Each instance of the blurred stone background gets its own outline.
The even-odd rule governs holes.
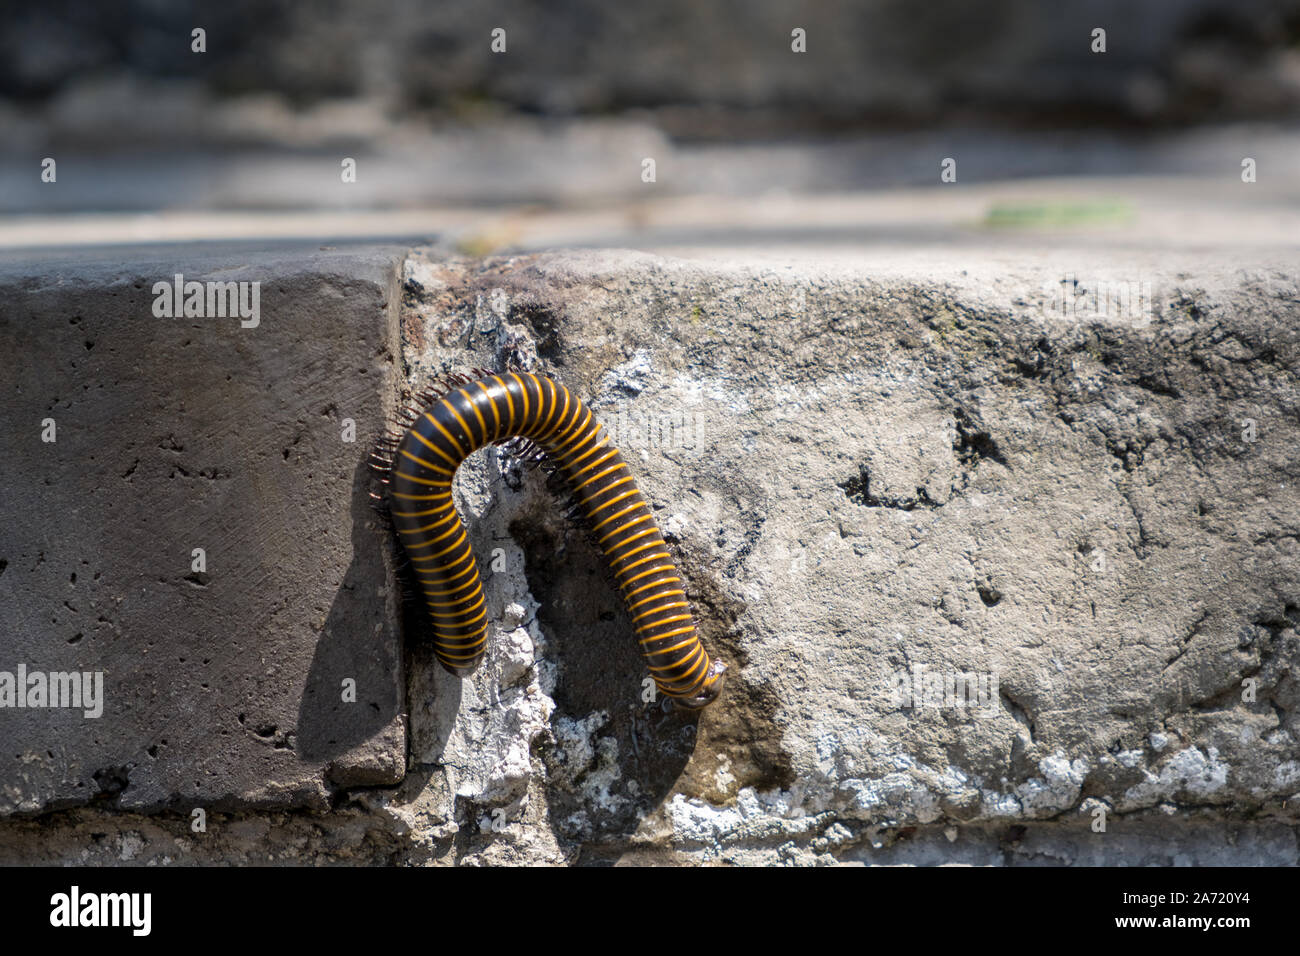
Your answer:
[[[381,106],[384,118],[469,118],[506,110],[555,117],[649,110],[672,135],[732,139],[742,131],[782,134],[872,124],[949,122],[975,116],[1000,122],[1109,124],[1224,121],[1292,114],[1300,101],[1300,8],[1293,0],[996,0],[978,6],[953,0],[826,0],[794,5],[780,0],[668,0],[650,6],[566,1],[543,6],[488,0],[379,0],[368,4],[235,0],[221,4],[56,0],[43,4],[5,3],[0,91],[13,108],[40,105],[44,129],[58,142],[90,137],[123,117],[93,110],[95,102],[112,107],[113,92],[171,90],[161,101],[145,100],[160,109],[136,109],[132,132],[152,130],[165,140],[182,132],[216,141],[233,133],[204,126],[202,112],[184,108],[193,128],[175,129],[176,110],[208,98],[299,110],[333,100],[359,100]],[[208,52],[197,57],[179,40],[195,27],[207,29]],[[256,129],[254,110],[244,135],[251,138],[294,140],[291,129]],[[379,116],[339,124],[338,133],[372,136]],[[500,26],[507,31],[507,56],[488,51],[489,31]],[[1109,48],[1103,57],[1090,52],[1090,30],[1103,26]],[[807,55],[791,56],[790,30],[807,30]]]
[[[654,196],[828,192],[935,183],[937,158],[957,155],[963,184],[1046,176],[1181,176],[1210,174],[1245,142],[1294,168],[1297,152],[1287,131],[1300,113],[1300,3],[1295,0],[1164,0],[1150,3],[1000,0],[974,7],[962,2],[745,2],[622,4],[386,0],[363,4],[266,2],[105,4],[59,0],[46,4],[5,3],[0,43],[0,213],[29,215],[140,211],[285,209],[347,211],[530,203],[578,208],[647,199],[638,163],[648,155],[659,162]],[[43,189],[33,165],[49,154],[60,160],[59,189]],[[338,168],[341,155],[359,160],[358,180],[341,189]],[[376,228],[356,219],[329,228],[360,235]],[[192,29],[206,30],[206,53],[191,52]],[[1106,53],[1092,53],[1092,30],[1106,29]],[[793,29],[805,29],[807,53],[791,52]],[[505,30],[505,53],[490,49],[496,28]],[[23,245],[34,237],[12,232],[0,242]]]

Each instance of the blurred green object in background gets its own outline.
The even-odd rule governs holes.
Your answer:
[[[1056,228],[1130,224],[1135,218],[1134,210],[1127,201],[1119,199],[1073,200],[1019,200],[997,201],[991,205],[982,222],[983,226],[1001,228]]]

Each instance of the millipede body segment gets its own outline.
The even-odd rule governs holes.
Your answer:
[[[391,443],[390,514],[429,609],[437,658],[452,674],[467,676],[485,654],[488,625],[486,601],[465,528],[452,502],[452,479],[457,468],[472,452],[488,444],[518,439],[564,477],[588,523],[593,538],[608,562],[630,615],[650,673],[661,692],[687,706],[700,707],[715,699],[721,689],[725,663],[711,658],[702,645],[682,583],[647,501],[638,490],[631,471],[589,409],[564,386],[544,376],[521,372],[490,373],[479,371],[475,377],[453,376],[442,393],[431,395],[408,429]]]

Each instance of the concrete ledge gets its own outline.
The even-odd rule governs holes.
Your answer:
[[[4,383],[5,500],[21,501],[0,581],[9,653],[33,666],[104,667],[122,724],[22,711],[0,712],[7,812],[40,812],[102,796],[118,808],[176,808],[153,819],[90,807],[47,818],[37,852],[31,822],[0,825],[0,860],[72,859],[91,830],[113,834],[95,860],[554,863],[597,860],[693,862],[1298,862],[1296,797],[1300,790],[1300,492],[1300,277],[1289,249],[1167,254],[1022,245],[983,248],[892,245],[866,255],[576,252],[475,260],[397,251],[277,254],[258,329],[153,318],[145,280],[174,273],[173,262],[69,269],[7,270],[0,346],[34,360]],[[629,458],[679,558],[707,642],[735,667],[726,696],[696,720],[646,702],[627,615],[600,576],[600,554],[562,519],[542,484],[493,451],[474,457],[456,481],[477,554],[502,551],[485,584],[493,634],[486,666],[464,683],[439,672],[419,637],[418,610],[405,613],[410,669],[403,672],[385,547],[362,502],[361,452],[398,383],[397,358],[415,385],[444,368],[513,361],[556,374],[589,401]],[[346,786],[345,805],[316,815],[235,810],[203,837],[185,833],[188,779],[212,802],[322,808]],[[196,276],[254,277],[247,254],[186,262]],[[325,703],[355,671],[365,710]],[[208,580],[188,581],[190,548],[208,547]],[[101,381],[113,401],[94,406],[79,387]],[[357,419],[357,445],[337,441],[341,417]],[[39,442],[43,417],[59,422],[58,444]],[[948,686],[957,675],[974,679],[964,701]],[[409,773],[400,780],[409,724]]]
[[[32,813],[101,800],[121,808],[247,805],[326,807],[336,787],[397,782],[405,766],[404,680],[386,545],[366,504],[365,455],[391,402],[395,383],[398,249],[267,248],[247,244],[6,257],[0,266],[0,394],[0,497],[7,511],[0,546],[0,670],[102,675],[102,715],[88,719],[81,708],[0,708],[0,813]],[[165,316],[155,284],[171,285],[179,273],[187,281],[244,283],[246,317]],[[343,680],[356,681],[356,703],[341,702]]]

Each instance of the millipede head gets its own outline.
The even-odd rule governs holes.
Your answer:
[[[727,666],[722,660],[715,658],[708,670],[700,690],[696,695],[689,697],[673,697],[672,700],[678,705],[688,709],[699,709],[713,702],[720,694],[724,685]]]

